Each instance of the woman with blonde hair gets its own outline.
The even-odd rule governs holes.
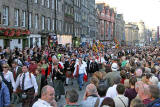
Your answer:
[[[90,83],[94,84],[97,88],[99,84],[99,81],[97,77],[93,77],[90,79]]]
[[[4,72],[0,73],[0,77],[1,76],[3,81],[7,86],[9,90],[10,94],[10,97],[12,93],[14,88],[15,88],[15,81],[13,75],[14,74],[10,71],[9,70],[9,65],[7,64],[3,64],[2,68],[3,66],[3,71]]]
[[[92,77],[95,77],[99,80],[101,80],[103,77],[102,73],[98,71],[94,73]]]

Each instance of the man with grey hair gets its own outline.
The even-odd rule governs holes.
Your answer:
[[[81,107],[95,107],[93,106],[97,103],[96,102],[99,98],[99,97],[96,86],[93,84],[89,84],[88,86],[87,84],[86,90],[84,96],[84,101],[81,102]]]
[[[2,80],[2,78],[0,75],[0,107],[9,107],[10,103],[10,95],[8,87],[6,86]]]
[[[151,97],[149,98],[153,101],[151,102],[146,106],[149,107],[160,107],[160,90],[157,85],[150,85],[149,88]]]
[[[54,100],[55,96],[55,93],[54,88],[48,85],[46,87],[45,85],[42,89],[41,94],[41,99],[38,99],[38,101],[34,103],[32,107],[57,107],[56,101]]]
[[[81,106],[77,104],[79,95],[78,94],[76,90],[72,89],[73,90],[68,90],[65,95],[66,104],[68,104],[63,107],[79,107]]]

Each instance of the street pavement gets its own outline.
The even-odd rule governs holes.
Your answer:
[[[79,96],[78,104],[82,102],[81,101],[83,100],[83,97],[85,92],[86,86],[90,83],[88,82],[84,82],[84,83],[83,87],[81,91],[79,91],[79,87],[77,81],[77,79],[74,79],[73,81],[73,85],[71,85],[65,86],[65,91],[69,90],[74,89],[78,92]],[[58,107],[63,107],[65,104],[65,96],[64,95],[60,97],[62,98],[57,102]]]
[[[68,86],[65,86],[65,91],[69,90],[74,89],[78,92],[79,96],[78,104],[80,104],[83,99],[83,97],[85,92],[86,86],[90,83],[88,82],[84,82],[84,83],[83,87],[81,91],[79,91],[79,87],[77,81],[77,79],[73,79],[72,82],[73,80],[73,85],[69,84]],[[65,99],[65,95],[61,96],[61,99],[57,102],[57,106],[60,107],[64,107],[65,103],[66,105]],[[15,107],[22,107],[22,104],[17,104],[19,105],[12,106]],[[88,80],[89,80],[89,79],[88,78]]]

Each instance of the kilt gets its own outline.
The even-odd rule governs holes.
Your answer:
[[[63,84],[62,80],[54,80],[54,87],[56,96],[64,95],[65,94],[64,83]]]
[[[73,78],[73,73],[70,71],[66,71],[66,77],[71,78]]]
[[[30,103],[31,105],[34,98],[34,94],[35,92],[33,87],[31,88],[30,88],[24,91],[26,93],[27,97],[26,99],[22,99],[22,106],[25,107],[30,107]]]

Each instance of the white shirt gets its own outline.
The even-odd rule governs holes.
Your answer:
[[[96,63],[105,63],[105,61],[104,57],[100,57],[94,61],[98,62]]]
[[[99,103],[98,107],[100,107],[105,97],[101,97]]]
[[[15,69],[16,72],[16,74],[19,67],[18,65]]]
[[[30,73],[28,72],[27,72],[25,74],[24,86],[24,90],[26,90],[30,88],[34,87],[35,93],[39,92],[38,91],[38,87],[35,76],[34,76],[32,73],[30,77]],[[17,88],[20,84],[21,89],[22,87],[22,82],[24,74],[23,72],[22,74],[18,75],[16,82],[16,86],[15,89],[17,89]],[[15,90],[15,91],[16,91],[16,90]]]
[[[10,71],[9,71],[5,74],[3,73],[5,79],[9,82],[11,82],[13,89],[15,89],[15,83],[13,75],[14,74]]]
[[[128,98],[123,95],[119,95],[117,96],[113,99],[115,103],[115,107],[128,107]],[[121,101],[121,100],[123,100]],[[122,102],[123,101],[123,102]]]
[[[13,60],[19,64],[17,65],[21,65],[19,66],[23,65],[21,61],[18,59]]]
[[[59,62],[59,63],[62,67],[63,69],[64,67],[64,66],[63,62]]]
[[[32,107],[54,107],[52,106],[48,103],[48,102],[41,99],[37,99],[39,100],[35,102]]]
[[[86,64],[81,64],[79,67],[79,74],[83,74],[83,73],[87,75],[86,70]],[[73,75],[75,76],[77,71],[77,67],[78,63],[75,67]]]
[[[112,99],[118,95],[116,89],[117,85],[113,85],[111,88],[110,86],[107,92],[106,97],[111,97]]]

